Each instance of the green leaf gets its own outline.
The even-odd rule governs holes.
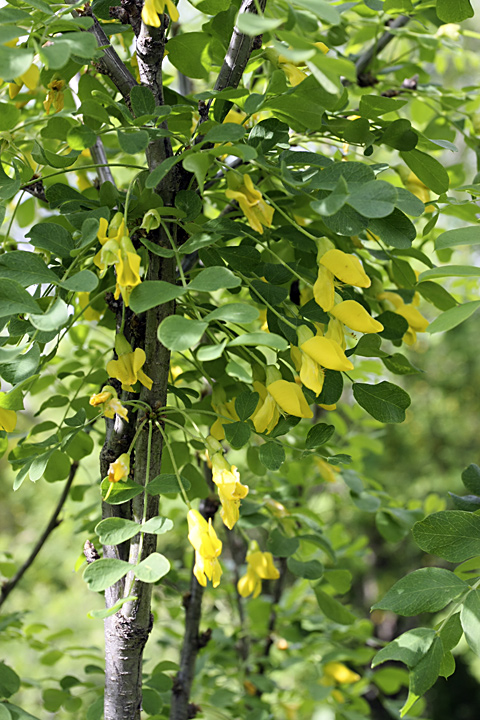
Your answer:
[[[410,169],[426,186],[439,195],[447,191],[449,187],[449,177],[447,172],[442,164],[432,156],[415,149],[407,152],[400,152],[401,157]]]
[[[136,578],[142,582],[151,583],[156,582],[170,571],[170,563],[166,557],[159,553],[154,552],[133,568]]]
[[[236,142],[242,139],[245,134],[245,128],[241,125],[234,123],[223,123],[211,128],[206,134],[204,138],[205,142],[213,143]]]
[[[153,308],[168,302],[185,294],[186,290],[181,286],[177,286],[171,283],[160,280],[158,281],[144,281],[133,289],[130,298],[130,306],[133,312],[139,314]]]
[[[186,156],[183,160],[183,166],[185,170],[194,174],[196,178],[199,187],[203,188],[205,177],[212,164],[212,159],[209,154],[197,152]]]
[[[420,697],[429,689],[433,686],[439,675],[444,652],[440,637],[436,637],[427,652],[412,669],[410,675],[410,693]]]
[[[175,474],[164,473],[157,476],[147,484],[146,489],[147,493],[151,495],[176,494],[180,493],[181,489]],[[185,477],[181,475],[181,479],[184,490],[187,491],[190,489],[191,485],[190,481]]]
[[[31,241],[32,245],[48,251],[57,257],[66,258],[70,258],[70,251],[74,249],[74,242],[69,232],[62,226],[55,223],[46,222],[34,225],[26,235]]]
[[[233,449],[238,450],[245,446],[249,441],[251,434],[250,426],[244,422],[234,422],[223,425],[226,439]]]
[[[153,114],[155,110],[155,100],[152,91],[145,86],[137,85],[132,88],[130,92],[130,101],[133,112],[136,117]]]
[[[386,423],[397,423],[405,421],[405,411],[409,406],[411,402],[409,395],[401,388],[389,382],[384,381],[375,385],[363,383],[353,383],[353,393],[358,404],[377,420]]]
[[[480,301],[472,301],[451,308],[435,319],[428,327],[426,331],[430,334],[447,331],[457,326],[471,316],[480,306]]]
[[[137,596],[130,596],[120,598],[116,603],[109,608],[91,611],[87,614],[89,618],[96,619],[105,619],[105,618],[115,614],[122,606],[128,602],[132,602],[138,599]]]
[[[268,18],[262,15],[258,15],[250,12],[239,13],[236,23],[236,26],[239,32],[251,37],[255,37],[278,27],[283,23],[282,19]]]
[[[116,505],[124,503],[143,492],[143,487],[134,482],[133,480],[128,479],[125,481],[115,483],[107,501],[108,504]],[[111,485],[111,484],[106,477],[101,484],[102,496],[104,499]]]
[[[320,423],[309,429],[306,441],[306,449],[313,449],[327,443],[335,432],[335,428],[333,425],[329,425],[325,423]]]
[[[449,603],[467,590],[468,586],[452,572],[443,568],[430,567],[417,570],[400,579],[372,609],[389,610],[403,616],[413,616],[425,612],[436,612],[442,609]]]
[[[325,592],[317,585],[314,590],[320,610],[323,612],[326,617],[335,622],[342,625],[352,625],[357,619],[355,615],[349,611],[346,607],[333,597]]]
[[[384,114],[397,111],[407,103],[407,101],[384,97],[380,95],[367,94],[361,96],[359,110],[361,115],[366,118],[375,119]]]
[[[407,667],[412,668],[425,656],[436,637],[436,633],[434,629],[420,627],[407,631],[388,644],[375,655],[372,661],[372,669],[384,662],[391,661],[396,661],[404,663]]]
[[[95,530],[102,545],[116,545],[122,543],[138,534],[140,530],[138,523],[125,519],[117,517],[111,517],[103,520],[96,525]]]
[[[55,284],[59,282],[57,275],[50,270],[40,256],[32,252],[14,251],[0,255],[0,278],[8,278],[17,282],[24,287],[42,283]]]
[[[258,392],[253,392],[249,390],[246,390],[239,395],[235,400],[235,409],[238,416],[241,421],[247,420],[254,412],[258,404],[259,396]]]
[[[238,303],[232,303],[228,304],[222,305],[209,313],[204,317],[204,320],[210,322],[214,320],[219,320],[227,322],[240,323],[244,323],[248,324],[255,321],[259,318],[259,313],[258,309],[250,305]],[[0,268],[1,266],[1,255],[0,257]]]
[[[360,185],[349,197],[348,202],[354,209],[362,215],[368,218],[385,218],[393,213],[397,199],[397,192],[395,187],[386,181],[376,180]]]
[[[289,346],[288,342],[281,336],[274,333],[269,333],[261,331],[255,331],[257,332],[246,333],[238,336],[229,342],[228,342],[227,347],[245,346],[251,346],[255,347],[259,345],[272,348],[281,351],[287,350]]]
[[[181,73],[190,78],[207,78],[207,71],[204,63],[205,57],[205,52],[210,41],[208,34],[204,32],[188,32],[171,37],[168,42],[168,56],[169,60]]]
[[[97,137],[95,133],[86,125],[79,125],[71,128],[67,134],[67,141],[72,149],[81,151],[90,148],[95,144]]]
[[[97,275],[91,271],[86,269],[79,272],[63,281],[57,281],[61,287],[73,292],[92,292],[98,285],[99,281]]]
[[[38,313],[39,306],[29,293],[16,281],[8,279],[3,279],[0,283],[0,318],[23,313]]]
[[[46,332],[53,331],[58,331],[68,322],[68,308],[65,302],[61,298],[57,298],[54,304],[43,314],[30,314],[29,319],[32,325],[39,330]]]
[[[288,537],[275,528],[271,532],[267,540],[267,550],[277,557],[288,557],[294,554],[299,549],[299,540],[295,537]]]
[[[395,149],[406,151],[414,149],[418,141],[418,134],[412,130],[411,123],[406,119],[402,118],[394,121],[386,127],[381,138],[381,142],[386,144]]]
[[[461,265],[450,265],[448,266],[436,267],[425,271],[421,273],[418,279],[421,282],[427,279],[433,279],[447,277],[480,277],[480,267]]]
[[[380,218],[372,219],[368,226],[369,230],[380,237],[387,245],[401,249],[406,249],[411,247],[412,243],[416,236],[416,230],[414,225],[406,216],[402,211],[397,208],[389,216]]]
[[[208,325],[207,323],[178,316],[169,316],[163,320],[158,330],[158,338],[168,349],[178,351],[190,349],[200,341]]]
[[[456,300],[440,285],[431,281],[418,282],[416,289],[424,298],[441,310],[445,311],[457,305]]]
[[[10,712],[4,703],[0,703],[0,720],[13,720],[12,716]]]
[[[61,481],[68,477],[71,471],[71,461],[67,454],[56,448],[50,455],[47,465],[43,474],[46,481],[51,483],[54,482]]]
[[[439,631],[439,635],[442,641],[444,651],[450,651],[456,647],[462,636],[463,632],[459,613],[458,612],[451,616]]]
[[[175,207],[185,213],[187,221],[194,220],[202,213],[203,207],[202,201],[198,194],[192,190],[180,190],[175,197]]]
[[[8,697],[17,692],[20,686],[20,679],[16,672],[2,661],[0,661],[0,697]]]
[[[477,656],[480,656],[480,591],[477,589],[472,589],[467,596],[463,604],[460,615],[461,623],[467,642],[469,646]]]
[[[474,494],[480,495],[480,468],[478,465],[471,463],[462,473],[461,477],[464,485],[468,491]]]
[[[282,446],[272,441],[268,441],[259,448],[259,456],[260,460],[267,469],[274,471],[278,470],[285,461],[285,452]]]
[[[151,189],[155,188],[168,173],[172,167],[182,160],[182,154],[177,156],[169,157],[164,160],[150,173],[149,173],[145,182],[145,187]]]
[[[461,246],[468,246],[480,244],[480,225],[473,225],[468,227],[458,228],[444,232],[437,237],[435,241],[435,250],[441,250],[447,248],[455,248]]]
[[[20,111],[14,104],[0,102],[0,131],[4,131],[12,129],[20,120]]]
[[[36,371],[38,367],[40,358],[40,349],[36,343],[29,351],[22,355],[18,355],[13,362],[0,364],[0,376],[7,382],[15,385],[31,377]]]
[[[323,0],[296,0],[295,5],[305,8],[321,20],[323,20],[329,24],[334,25],[340,24],[341,20],[340,14],[337,8],[328,3]]]
[[[480,553],[480,516],[462,510],[450,510],[437,512],[416,523],[413,528],[413,534],[415,541],[421,549],[451,562],[461,562]]]
[[[416,374],[422,372],[421,370],[412,365],[406,357],[399,353],[395,353],[381,359],[387,369],[394,374],[405,375]]]
[[[88,585],[91,591],[100,592],[108,588],[117,582],[129,572],[133,568],[129,563],[118,559],[110,558],[102,558],[89,564],[86,568],[83,575],[84,579]]]
[[[305,578],[309,580],[317,580],[322,577],[324,569],[323,565],[318,560],[314,560],[303,562],[292,557],[288,557],[287,564],[288,568],[295,576]]]
[[[147,148],[149,141],[149,135],[147,131],[138,129],[126,131],[118,129],[117,134],[119,145],[123,152],[134,155],[134,154],[142,152]]]
[[[159,535],[170,531],[173,527],[173,523],[170,519],[163,517],[159,516],[155,516],[146,522],[140,527],[140,532],[145,533]]]
[[[222,356],[228,339],[224,339],[222,342],[216,345],[203,345],[198,349],[197,354],[197,358],[202,362],[207,362],[218,358]]]
[[[24,74],[30,67],[33,61],[34,54],[33,50],[22,48],[11,48],[2,44],[0,47],[0,63],[2,78],[11,80]]]
[[[469,0],[437,0],[436,5],[436,12],[441,21],[445,23],[458,23],[474,16],[474,11]]]
[[[238,287],[241,283],[241,279],[236,276],[232,271],[227,268],[220,266],[213,266],[202,269],[188,285],[188,290],[194,290],[202,292],[212,292],[223,289]]]

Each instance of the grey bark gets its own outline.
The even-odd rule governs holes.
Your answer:
[[[395,36],[388,30],[383,33],[381,37],[370,46],[365,52],[360,55],[355,64],[357,76],[358,77],[364,74],[374,58],[392,41]],[[410,18],[409,16],[401,15],[391,22],[390,29],[397,29],[403,27],[409,22]]]

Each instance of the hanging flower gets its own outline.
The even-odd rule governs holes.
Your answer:
[[[102,413],[107,418],[113,419],[115,414],[119,415],[123,420],[128,421],[128,411],[121,403],[116,392],[112,386],[106,385],[101,393],[91,395],[89,400],[89,404],[95,407],[103,405]]]
[[[222,550],[222,542],[219,540],[213,527],[211,519],[207,522],[199,512],[195,510],[190,510],[187,515],[189,530],[188,538],[190,542],[195,550],[195,563],[193,572],[199,584],[205,587],[207,578],[212,582],[214,588],[219,585],[222,571],[218,558]]]
[[[246,557],[247,563],[247,570],[246,575],[239,579],[237,586],[239,594],[243,597],[247,597],[253,593],[253,598],[259,597],[262,587],[261,579],[279,579],[280,573],[274,565],[272,553],[266,552],[260,552],[258,545],[254,540],[251,544]]]
[[[381,323],[371,317],[364,307],[359,303],[353,300],[346,300],[335,305],[330,312],[332,315],[354,331],[365,333],[377,333],[383,331],[384,327]]]
[[[266,385],[262,386],[258,381],[253,383],[254,388],[260,395],[259,403],[252,417],[255,429],[259,432],[271,431],[278,422],[280,411],[297,417],[312,418],[313,414],[300,387],[294,382],[283,380],[280,373],[274,366],[267,366],[266,375]]]
[[[353,365],[345,355],[341,346],[334,340],[321,335],[314,336],[312,331],[307,326],[301,326],[298,330],[299,347],[302,352],[308,356],[315,362],[324,368],[340,371],[348,371],[353,369]]]
[[[335,248],[330,249],[324,252],[324,244],[319,248],[319,254],[318,258],[319,264],[318,276],[313,289],[315,299],[322,309],[327,312],[331,311],[334,306],[334,277],[346,284],[358,287],[369,287],[371,284],[371,280],[366,274],[358,257]]]
[[[28,70],[19,77],[15,78],[13,82],[9,83],[9,96],[12,100],[18,95],[24,84],[29,90],[33,90],[38,86],[40,77],[40,69],[33,63]]]
[[[129,352],[119,355],[118,359],[109,361],[106,368],[109,376],[118,379],[122,384],[122,390],[133,392],[133,385],[138,381],[150,390],[152,386],[153,382],[141,369],[146,360],[146,355],[144,350],[140,348],[136,348],[133,352]]]
[[[139,274],[141,258],[134,250],[132,243],[125,235],[120,242],[120,249],[117,255],[118,259],[118,263],[116,267],[117,277],[116,287],[114,295],[114,299],[118,299],[121,294],[127,308],[129,305],[129,298],[134,287],[141,283],[141,279]],[[125,249],[131,246],[131,250]]]
[[[64,106],[64,93],[65,83],[63,79],[54,79],[47,85],[48,91],[46,98],[43,104],[47,115],[49,115],[52,104],[56,113],[62,110]]]
[[[328,662],[323,668],[324,677],[328,682],[329,685],[332,681],[338,684],[352,684],[357,682],[361,679],[360,675],[353,671],[344,664],[339,662]],[[322,684],[328,684],[323,682],[322,682]]]
[[[104,276],[109,266],[116,264],[119,260],[118,254],[120,250],[120,242],[123,237],[129,235],[128,230],[125,225],[123,214],[119,212],[115,214],[110,223],[104,217],[100,218],[97,236],[102,246],[100,250],[95,256],[93,260],[95,265],[100,269],[100,277]]]
[[[130,471],[130,455],[127,453],[123,453],[112,463],[110,464],[108,472],[108,481],[111,483],[116,483],[122,480],[127,479]]]
[[[220,416],[216,419],[210,429],[210,434],[218,441],[225,439],[224,425],[232,422],[239,421],[239,418],[235,408],[235,398],[229,401],[226,400],[226,394],[224,388],[217,382],[212,389],[212,409]]]
[[[274,213],[274,209],[266,203],[263,199],[262,193],[254,187],[251,177],[247,174],[244,175],[242,183],[238,184],[237,179],[230,172],[227,177],[229,188],[224,192],[227,198],[238,202],[242,211],[245,215],[251,228],[261,234],[263,234],[263,226],[271,227]]]
[[[77,295],[78,303],[82,311],[84,308],[83,317],[85,320],[90,321],[99,320],[102,316],[103,313],[93,308],[90,304],[90,292],[78,292]]]
[[[15,429],[17,421],[17,416],[15,411],[7,409],[0,407],[0,430],[7,432],[11,432]]]
[[[225,525],[231,530],[239,519],[239,513],[240,501],[245,498],[249,490],[248,486],[243,485],[240,481],[240,475],[238,470],[235,465],[230,466],[221,452],[217,452],[211,455],[212,471],[212,479],[218,490],[220,499],[222,506],[220,515]]]
[[[144,23],[152,27],[161,27],[161,21],[159,16],[165,14],[165,5],[166,7],[166,11],[173,22],[177,22],[179,18],[178,10],[172,0],[145,0],[144,6],[142,10],[141,16]]]

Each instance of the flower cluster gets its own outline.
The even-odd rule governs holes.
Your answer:
[[[97,236],[102,246],[100,250],[94,257],[94,264],[99,268],[101,277],[106,273],[109,266],[114,265],[116,270],[117,280],[114,298],[118,299],[121,294],[125,304],[128,308],[130,295],[134,287],[141,283],[140,274],[140,268],[141,258],[136,252],[129,236],[122,213],[116,213],[109,225],[105,218],[101,218]]]
[[[239,513],[240,501],[245,498],[248,493],[249,488],[240,482],[240,475],[236,466],[229,464],[223,456],[222,447],[211,435],[207,440],[212,467],[212,479],[218,490],[220,501],[222,506],[220,513],[222,519],[225,525],[231,530],[239,519]]]
[[[238,592],[243,598],[253,594],[253,598],[257,598],[260,593],[262,588],[262,579],[278,579],[280,575],[273,562],[273,555],[269,552],[264,552],[260,551],[257,542],[252,542],[246,557],[247,563],[247,571],[245,575],[239,579],[237,586]]]
[[[116,414],[127,422],[128,420],[128,411],[121,403],[114,388],[112,386],[106,385],[100,393],[91,395],[89,402],[93,407],[102,406],[102,414],[107,418],[113,419]]]

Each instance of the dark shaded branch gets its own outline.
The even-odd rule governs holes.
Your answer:
[[[389,29],[384,32],[380,38],[376,41],[363,53],[358,58],[355,63],[357,78],[365,73],[365,72],[375,57],[394,39],[395,35],[389,31],[400,28],[404,26],[409,22],[411,18],[405,15],[400,15],[391,22]]]
[[[91,13],[94,22],[91,28],[87,30],[95,36],[99,47],[103,48],[104,56],[95,63],[98,71],[110,77],[124,98],[128,98],[132,88],[138,84],[135,78],[127,68],[111,45],[109,40],[95,16]]]
[[[24,186],[22,189],[30,194],[34,197],[46,203],[47,199],[45,194],[45,190],[42,179],[40,177],[37,182],[32,184]],[[34,175],[33,178],[34,179],[39,176]]]
[[[266,667],[266,659],[268,658],[273,642],[273,634],[275,630],[277,619],[277,606],[280,600],[285,584],[287,569],[287,563],[286,558],[280,558],[280,576],[276,582],[273,596],[272,607],[270,614],[268,626],[268,634],[264,649],[264,659],[259,664],[259,673],[264,674]]]
[[[186,611],[185,622],[185,629],[180,658],[179,670],[174,680],[170,716],[170,720],[187,720],[195,715],[189,714],[190,704],[190,695],[195,673],[195,664],[199,650],[204,647],[209,638],[209,632],[200,634],[199,630],[200,626],[204,588],[197,581],[192,571],[190,591],[184,598],[184,606]],[[207,498],[200,503],[199,511],[205,519],[213,518],[218,508],[218,500],[211,501]]]
[[[108,181],[115,187],[116,187],[113,175],[108,165],[108,161],[104,145],[100,137],[97,137],[95,144],[90,148],[90,152],[93,162],[96,164],[102,165],[102,167],[98,167],[96,171],[101,184]]]
[[[3,584],[0,593],[0,608],[9,595],[35,560],[46,541],[50,535],[60,523],[58,517],[66,501],[77,471],[79,464],[76,460],[70,467],[70,472],[58,502],[44,531],[38,540],[27,559],[12,578]]]
[[[215,85],[214,89],[218,91],[222,90],[228,87],[237,87],[242,77],[254,46],[255,38],[246,35],[240,32],[235,25],[230,41],[229,47]],[[257,14],[257,3],[261,11],[265,11],[266,0],[259,0],[258,4],[255,0],[243,0],[238,14],[249,13]]]

